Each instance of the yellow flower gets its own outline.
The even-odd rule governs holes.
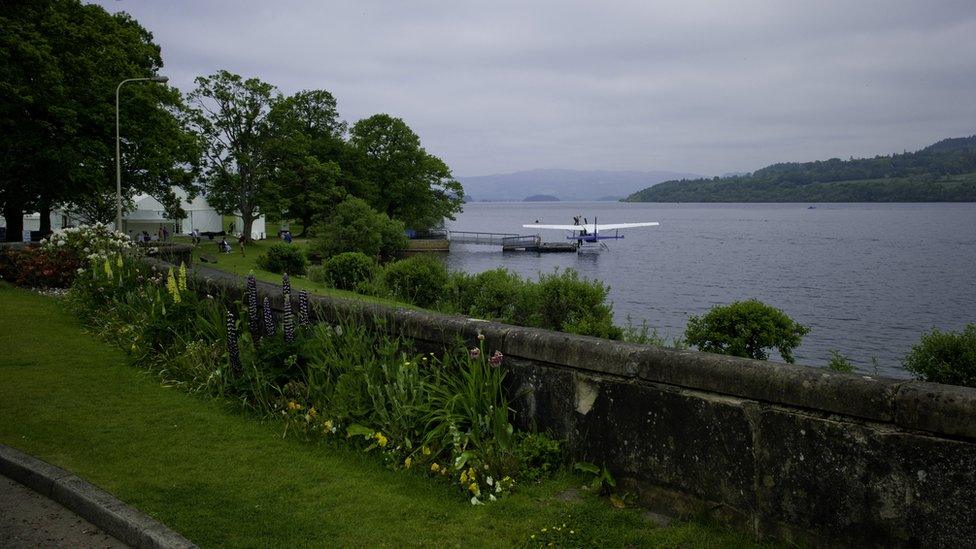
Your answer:
[[[289,409],[293,411],[302,409],[302,405],[294,401],[289,401],[287,405]]]
[[[423,455],[427,456],[431,455],[431,451],[428,447],[424,446],[423,445],[422,450]]]
[[[111,278],[113,275],[113,273],[111,265],[108,259],[105,259],[104,266],[104,270],[107,276],[107,277]]]
[[[408,457],[407,457],[404,462],[404,465],[405,469],[409,469],[412,465],[412,458]]]
[[[466,471],[462,471],[459,478],[461,484],[463,484],[467,482],[468,478],[467,472]]]
[[[123,262],[122,257],[123,256],[119,255],[117,257],[116,265],[121,268],[123,266]]]
[[[323,425],[323,429],[328,432],[332,432],[333,428],[334,430],[334,425],[332,420],[326,420]]]
[[[468,487],[469,491],[476,496],[480,496],[480,489],[477,483],[471,483]]]
[[[178,287],[180,291],[187,291],[187,270],[185,264],[181,262],[179,272]]]
[[[167,281],[166,286],[168,291],[173,299],[174,303],[180,303],[181,299],[178,286],[174,275],[172,267],[170,267],[168,271]]]
[[[388,439],[380,432],[376,432],[373,437],[377,442],[377,443],[381,448],[385,448],[388,443]]]
[[[438,472],[440,469],[440,467],[438,463],[433,463],[430,468],[431,471],[434,472]]]

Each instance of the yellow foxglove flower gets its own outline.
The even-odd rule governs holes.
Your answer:
[[[112,268],[110,263],[108,259],[105,259],[104,264],[104,270],[106,274],[107,277],[112,278],[113,274]]]

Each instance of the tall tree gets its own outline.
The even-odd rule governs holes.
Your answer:
[[[281,187],[282,201],[287,218],[301,220],[303,237],[314,220],[326,217],[354,186],[348,176],[344,178],[340,163],[347,164],[345,150],[349,147],[343,140],[347,127],[339,118],[334,97],[324,89],[299,92],[276,103],[269,115],[270,126],[268,147],[277,164],[276,178]]]
[[[279,185],[274,178],[276,167],[274,155],[269,151],[271,128],[268,116],[280,95],[275,87],[256,78],[244,79],[238,75],[222,70],[212,75],[196,78],[197,88],[188,96],[196,110],[195,123],[205,142],[202,183],[208,202],[224,215],[240,215],[243,221],[243,235],[250,242],[253,222],[267,211],[278,211],[282,199]]]
[[[0,203],[8,228],[8,239],[19,238],[23,213],[41,210],[42,229],[46,229],[50,208],[82,203],[95,196],[106,196],[115,189],[114,98],[116,86],[124,79],[154,76],[163,67],[159,47],[152,42],[152,35],[125,13],[110,15],[101,7],[81,4],[78,0],[42,0],[34,2],[9,2],[0,13]],[[141,191],[165,200],[172,198],[171,184],[191,188],[195,166],[199,157],[199,144],[183,123],[181,96],[177,90],[157,85],[131,85],[122,96],[123,193],[127,199]]]
[[[463,200],[463,190],[461,184],[453,178],[450,170],[444,162],[435,156],[428,154],[421,146],[419,138],[402,119],[385,114],[377,114],[357,122],[350,131],[350,143],[365,156],[366,174],[373,187],[367,195],[372,206],[392,218],[398,219],[415,229],[427,229],[440,224],[444,218],[454,219],[454,214],[461,211]]]

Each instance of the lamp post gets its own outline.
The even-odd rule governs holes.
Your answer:
[[[122,206],[121,183],[121,158],[120,151],[119,94],[122,85],[129,82],[146,81],[150,81],[160,83],[164,83],[168,82],[168,77],[164,76],[154,76],[152,77],[127,79],[120,82],[117,87],[115,96],[116,102],[116,160],[117,206],[116,231],[122,231]]]

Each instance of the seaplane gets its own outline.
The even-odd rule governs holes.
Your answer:
[[[609,224],[599,225],[596,216],[591,224],[587,219],[579,216],[574,216],[574,225],[541,224],[537,222],[523,225],[524,228],[559,230],[570,232],[566,237],[567,240],[575,240],[578,252],[588,248],[593,250],[608,249],[603,240],[612,240],[623,239],[625,235],[619,234],[619,230],[643,227],[658,226],[659,222],[638,222]],[[609,231],[613,231],[613,234],[605,234]]]

